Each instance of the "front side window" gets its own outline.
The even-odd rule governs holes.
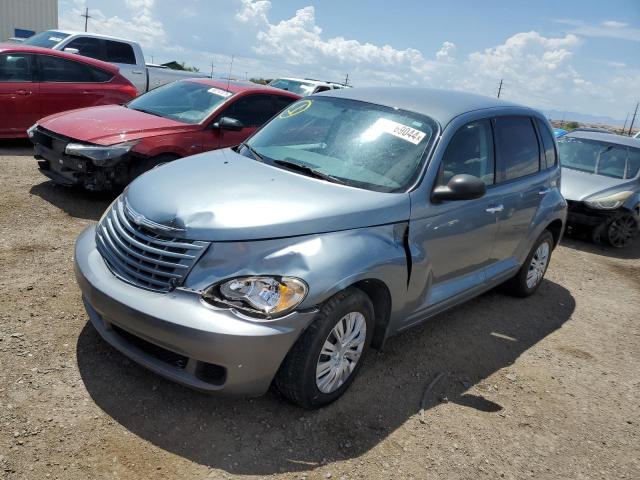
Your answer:
[[[544,153],[546,168],[551,168],[557,164],[557,156],[555,147],[554,142],[554,138],[548,127],[541,121],[537,119],[537,123],[539,132],[540,132],[544,149]]]
[[[58,57],[46,55],[39,55],[40,71],[40,81],[45,82],[84,83],[94,83],[104,81],[104,76],[100,76],[96,75],[95,70],[86,64]]]
[[[221,104],[233,95],[231,92],[206,84],[186,80],[188,81],[179,81],[165,85],[150,91],[138,97],[127,104],[128,108],[190,124],[197,124],[209,117]]]
[[[503,176],[502,180],[506,181],[518,178],[538,172],[540,167],[540,154],[538,141],[531,118],[524,116],[507,116],[495,118],[495,131],[496,145],[500,167]]]
[[[640,169],[640,149],[593,140],[573,137],[564,137],[558,141],[561,163],[563,167],[588,173],[621,179],[635,178],[638,174]]]
[[[70,35],[60,32],[51,30],[49,31],[45,31],[38,34],[34,35],[22,42],[22,44],[36,46],[46,48],[52,48]]]
[[[446,149],[440,168],[440,185],[446,185],[453,176],[460,174],[467,174],[475,176],[483,180],[486,185],[494,184],[494,177],[495,163],[491,125],[489,120],[481,120],[462,126],[455,134]]]
[[[0,54],[0,82],[32,82],[33,78],[32,55],[19,53],[12,53],[8,54]]]
[[[265,161],[282,168],[296,164],[299,168],[295,171],[308,170],[354,187],[384,192],[395,192],[406,191],[418,177],[423,163],[423,155],[437,132],[437,124],[430,118],[413,113],[364,102],[338,98],[320,97],[312,99],[301,100],[291,105],[266,125],[246,143]],[[240,149],[241,153],[251,157],[251,152]]]
[[[89,37],[80,37],[75,39],[74,39],[65,46],[65,48],[73,48],[78,50],[78,54],[84,56],[100,60],[104,60],[103,49],[103,40]]]
[[[136,63],[135,53],[131,45],[127,43],[108,40],[105,41],[106,51],[106,61],[113,63],[128,64],[135,65]]]
[[[246,127],[257,127],[263,124],[282,109],[275,106],[273,95],[250,95],[242,97],[227,108],[221,115],[222,116],[234,118],[242,123]]]

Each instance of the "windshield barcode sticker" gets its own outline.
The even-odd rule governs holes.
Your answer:
[[[380,118],[362,135],[362,140],[367,141],[371,141],[377,139],[380,134],[387,133],[402,139],[411,143],[417,146],[425,137],[427,133],[388,119]]]
[[[209,91],[207,92],[221,96],[225,98],[226,98],[232,95],[232,93],[215,87],[213,87],[207,90]]]

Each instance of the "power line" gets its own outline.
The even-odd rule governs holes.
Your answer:
[[[88,11],[88,7],[85,8],[85,13],[80,16],[85,18],[85,24],[84,31],[87,32],[88,30],[88,19],[93,17],[89,15]]]

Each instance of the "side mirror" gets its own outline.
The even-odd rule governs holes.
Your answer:
[[[475,176],[466,174],[459,174],[452,177],[446,185],[439,186],[434,189],[431,196],[432,200],[437,202],[447,200],[470,200],[482,197],[486,192],[486,185],[481,179]]]
[[[79,54],[79,50],[75,48],[68,47],[63,49],[64,52],[74,54]]]
[[[213,124],[213,127],[223,130],[235,131],[239,131],[244,128],[243,124],[238,120],[233,118],[227,117],[221,117],[217,122]]]

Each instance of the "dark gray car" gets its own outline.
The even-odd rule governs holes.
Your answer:
[[[586,132],[578,132],[574,131],[558,140],[562,167],[562,192],[569,204],[568,223],[573,228],[588,227],[595,241],[605,240],[611,245],[618,248],[627,246],[638,233],[640,216],[640,139],[606,133]]]
[[[288,398],[304,407],[317,407],[337,399],[352,382],[369,347],[380,348],[387,338],[507,281],[515,295],[528,296],[538,288],[565,226],[566,204],[559,191],[560,173],[552,130],[543,115],[531,109],[493,99],[456,92],[400,88],[342,89],[309,97],[290,106],[239,147],[188,157],[155,169],[135,180],[105,213],[99,224],[84,231],[76,242],[75,271],[91,321],[106,340],[135,361],[168,378],[204,391],[251,395],[263,394],[273,383]]]

